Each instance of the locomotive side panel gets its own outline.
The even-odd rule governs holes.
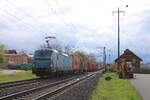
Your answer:
[[[53,69],[54,71],[52,72],[56,72],[65,71],[63,72],[68,71],[72,70],[72,61],[71,57],[62,55],[58,53],[54,53],[54,57],[53,55],[52,59],[54,63]]]

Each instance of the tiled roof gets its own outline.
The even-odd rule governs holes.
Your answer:
[[[4,50],[4,53],[7,54],[17,54],[16,50]]]

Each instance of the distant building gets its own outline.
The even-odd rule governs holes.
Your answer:
[[[121,65],[122,62],[131,63],[134,68],[135,71],[139,69],[140,69],[140,61],[141,63],[142,59],[136,55],[131,51],[128,49],[126,49],[123,54],[116,59],[115,62],[117,66],[116,65],[118,71],[120,65]]]
[[[7,62],[11,64],[28,64],[28,59],[29,57],[25,54],[17,54],[16,50],[4,50],[5,55],[4,53],[4,55]]]
[[[34,55],[33,54],[29,54],[28,57],[28,63],[32,63],[32,60]]]
[[[150,63],[144,63],[146,64],[141,64],[141,68],[144,69],[150,69]]]
[[[4,53],[7,54],[17,54],[16,50],[4,50]]]
[[[6,59],[8,63],[13,64],[28,64],[28,56],[24,54],[5,54],[4,57],[5,55],[5,59]]]

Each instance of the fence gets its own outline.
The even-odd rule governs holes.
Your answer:
[[[0,68],[8,69],[21,70],[31,70],[33,66],[33,64],[20,64],[16,65],[12,64],[6,64],[8,65],[4,64],[0,64]]]
[[[137,72],[134,73],[146,74],[150,74],[150,69],[146,69],[142,68],[135,71]]]

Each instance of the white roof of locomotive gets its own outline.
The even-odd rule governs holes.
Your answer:
[[[62,55],[66,56],[70,56],[68,54],[64,53],[62,53]]]
[[[69,55],[63,52],[61,52],[55,49],[52,49],[54,52],[59,53],[64,56],[69,56]]]
[[[54,52],[59,53],[57,50],[53,49],[52,49]]]

